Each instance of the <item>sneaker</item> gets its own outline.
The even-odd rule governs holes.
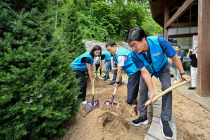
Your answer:
[[[110,77],[107,77],[103,80],[106,81],[108,79],[110,79]]]
[[[132,121],[131,123],[136,126],[140,126],[141,124],[146,125],[149,123],[147,119],[148,118],[144,118],[140,117],[137,119]]]
[[[187,88],[190,90],[194,90],[196,88],[192,87]]]
[[[176,79],[173,83],[173,84],[177,83],[177,81]]]
[[[106,76],[101,77],[104,78],[106,78]]]
[[[165,139],[173,139],[173,133],[169,125],[168,121],[162,121],[160,118],[160,125],[163,127],[162,132],[163,135]]]
[[[107,84],[109,85],[111,85],[109,86],[116,84],[114,83],[110,82],[112,83]]]
[[[137,100],[135,99],[133,99],[133,105],[137,105]]]
[[[87,104],[87,101],[82,101],[84,102],[80,102],[83,104]]]
[[[122,85],[122,83],[120,83],[119,86],[120,88]]]

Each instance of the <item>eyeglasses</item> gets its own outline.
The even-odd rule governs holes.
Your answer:
[[[138,43],[137,45],[135,44],[129,47],[134,48],[138,48],[136,47],[140,44]]]

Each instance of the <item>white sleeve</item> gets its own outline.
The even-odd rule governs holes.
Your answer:
[[[124,66],[124,61],[125,63],[126,56],[118,56],[118,62],[117,66]]]

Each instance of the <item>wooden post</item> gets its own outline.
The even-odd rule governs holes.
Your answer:
[[[210,23],[210,0],[198,0],[198,51],[199,49],[198,56],[198,62],[197,85],[197,94],[203,97],[207,97],[208,95],[210,98]]]
[[[169,18],[169,0],[165,0],[164,4],[165,2],[164,11],[164,30],[163,28],[164,32],[163,30],[164,36],[164,38],[168,40],[168,29],[166,27],[166,23],[168,22]]]

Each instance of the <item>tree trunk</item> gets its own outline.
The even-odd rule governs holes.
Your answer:
[[[56,12],[55,25],[55,30],[57,26],[57,18],[58,6],[58,0],[57,0],[56,11]]]

